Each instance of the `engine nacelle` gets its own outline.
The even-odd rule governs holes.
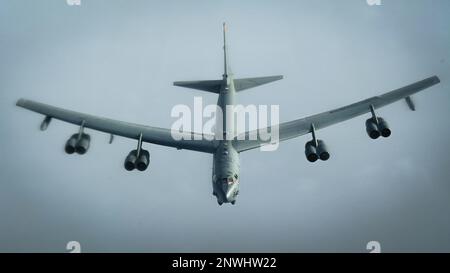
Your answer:
[[[140,171],[144,171],[148,168],[150,161],[150,154],[147,150],[141,149],[139,156],[138,158],[137,154],[137,150],[132,150],[125,159],[124,166],[126,170],[131,171],[135,169],[137,169]]]
[[[372,119],[374,118],[369,118],[371,119],[366,120],[366,131],[370,138],[375,139],[379,138],[380,134],[380,132],[377,123]]]
[[[318,146],[316,150],[319,157],[322,161],[327,161],[330,157],[330,153],[329,155],[328,149],[324,141],[320,140],[317,140],[318,144]]]
[[[319,157],[317,153],[317,150],[315,146],[313,141],[310,141],[305,144],[305,155],[307,159],[309,162],[313,162],[317,161]]]
[[[147,168],[149,164],[150,160],[150,153],[146,150],[144,150],[142,149],[138,158],[136,162],[136,168],[140,171],[145,171]]]
[[[78,136],[78,134],[73,134],[67,141],[65,147],[65,152],[68,154],[73,154],[75,152]]]
[[[314,141],[312,140],[305,144],[305,155],[308,161],[310,162],[314,162],[320,159],[323,161],[327,161],[330,157],[327,146],[323,140],[317,140],[317,148],[315,145]]]
[[[77,143],[76,144],[75,148],[75,152],[79,154],[85,154],[89,148],[90,144],[90,135],[82,133],[81,137]],[[77,135],[78,137],[78,134]]]
[[[378,128],[382,136],[386,138],[390,136],[391,135],[391,131],[387,122],[382,118],[378,118]]]
[[[125,169],[129,171],[131,171],[135,169],[136,162],[137,158],[137,150],[132,150],[128,155],[125,160],[124,165]]]
[[[79,138],[79,134],[77,133],[78,134],[73,134],[67,141],[65,147],[65,152],[69,154],[73,154],[75,152],[79,154],[85,154],[89,148],[90,144],[90,135],[82,133],[80,140]]]

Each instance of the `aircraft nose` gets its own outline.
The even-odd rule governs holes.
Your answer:
[[[229,188],[226,193],[226,197],[228,201],[233,200],[234,198],[234,194],[235,190],[233,188]]]
[[[238,184],[234,184],[228,188],[226,192],[226,197],[229,202],[230,200],[230,202],[235,200],[237,195],[238,189]]]
[[[222,189],[225,196],[226,201],[230,202],[234,202],[238,193],[239,185],[239,184],[238,180],[233,177],[227,177],[229,178],[224,178],[222,182]]]

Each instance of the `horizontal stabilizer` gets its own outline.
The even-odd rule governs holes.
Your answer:
[[[179,81],[172,83],[176,86],[177,86],[205,91],[215,93],[220,93],[220,89],[223,82],[223,80],[205,80],[203,81]]]
[[[251,78],[235,79],[234,82],[235,89],[237,92],[241,91],[258,86],[269,83],[275,81],[283,79],[283,76],[279,75],[280,76],[271,76],[263,77]]]

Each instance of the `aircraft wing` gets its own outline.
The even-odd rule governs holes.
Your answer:
[[[133,139],[139,139],[142,132],[142,141],[155,144],[177,148],[209,153],[214,153],[216,146],[216,142],[212,140],[214,136],[209,136],[193,133],[183,133],[182,135],[190,137],[181,140],[177,140],[173,138],[171,130],[167,129],[147,126],[124,122],[77,112],[60,108],[26,99],[21,99],[17,101],[16,105],[35,112],[45,115],[48,119],[53,118],[77,125],[81,125],[84,121],[84,127],[108,133],[112,135],[117,135]],[[194,135],[203,139],[201,140],[195,140]],[[181,136],[180,132],[174,132],[174,135]]]
[[[313,124],[316,130],[330,126],[370,112],[371,105],[376,109],[387,105],[402,99],[405,99],[412,110],[415,110],[412,106],[410,96],[429,87],[439,83],[440,81],[436,75],[418,82],[384,94],[379,96],[372,97],[343,107],[311,116],[296,120],[279,124],[279,141],[282,141],[307,134],[311,132],[311,125]],[[245,135],[241,135],[233,140],[233,146],[240,152],[256,148],[268,144],[270,140],[266,141],[261,139],[258,134],[258,130],[245,132]]]

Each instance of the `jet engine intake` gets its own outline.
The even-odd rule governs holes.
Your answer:
[[[137,150],[132,150],[128,155],[125,160],[124,165],[125,169],[129,171],[136,169],[140,171],[144,171],[148,168],[150,161],[150,154],[147,150],[141,149],[139,155],[138,154]]]
[[[90,144],[90,135],[83,133],[76,144],[75,148],[75,152],[81,155],[81,154],[85,154],[89,148]],[[78,134],[77,135],[78,137]]]
[[[68,154],[72,154],[75,152],[79,154],[83,154],[86,153],[89,148],[90,144],[90,135],[83,133],[80,138],[78,132],[77,134],[73,134],[67,141],[65,147],[65,152]]]
[[[366,131],[370,138],[372,139],[376,139],[380,137],[380,132],[378,126],[376,122],[373,118],[371,118],[366,120]]]
[[[382,118],[378,118],[378,127],[380,132],[382,136],[386,138],[390,136],[391,135],[391,131],[387,122]]]
[[[132,150],[128,155],[125,160],[124,165],[125,169],[129,171],[131,171],[135,169],[136,162],[137,158],[137,150]]]
[[[317,161],[319,157],[317,153],[317,150],[315,146],[314,141],[310,141],[305,144],[305,155],[307,159],[309,162],[313,162]]]
[[[67,141],[65,147],[65,152],[68,154],[73,154],[75,151],[76,146],[78,138],[78,134],[73,134]]]
[[[322,161],[327,161],[330,157],[330,153],[329,155],[328,149],[324,141],[320,140],[317,140],[318,144],[317,151],[317,153],[319,157]]]
[[[136,168],[140,171],[145,171],[147,168],[149,164],[150,160],[150,153],[146,150],[141,149],[140,154],[136,162]]]

